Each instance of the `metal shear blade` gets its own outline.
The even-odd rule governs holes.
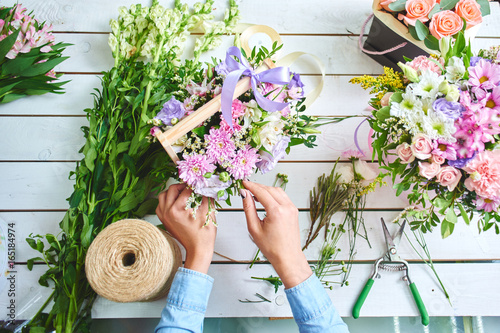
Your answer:
[[[406,223],[406,219],[403,223],[393,238],[390,234],[388,230],[385,222],[383,218],[381,218],[382,230],[383,228],[387,248],[387,252],[385,256],[387,257],[388,261],[403,261],[397,253],[397,246],[399,245]]]

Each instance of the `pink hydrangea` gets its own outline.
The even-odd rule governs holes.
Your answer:
[[[179,173],[179,177],[186,183],[190,186],[198,188],[204,186],[206,183],[206,178],[203,176],[207,173],[211,173],[215,171],[216,167],[212,162],[206,155],[196,154],[192,155],[183,155],[183,160],[177,162],[177,166]]]
[[[205,134],[206,149],[207,155],[209,159],[220,162],[227,161],[234,157],[236,148],[230,133],[221,128],[219,129],[212,128],[207,136]]]
[[[406,65],[407,65],[414,69],[420,74],[424,72],[425,70],[429,70],[438,74],[441,75],[442,71],[440,67],[436,63],[436,62],[425,56],[418,56],[410,62],[406,63]],[[444,64],[444,59],[440,57],[437,61],[443,66]]]
[[[467,163],[467,165],[463,168],[469,175],[464,184],[471,191],[475,191],[477,195],[483,198],[492,200],[496,198],[500,192],[500,150],[494,150],[492,151],[484,151],[476,155],[476,157]]]
[[[249,177],[252,173],[255,167],[257,162],[260,161],[260,156],[258,153],[257,149],[253,148],[250,146],[246,146],[245,149],[240,149],[232,160],[231,165],[228,170],[234,179],[245,179]]]

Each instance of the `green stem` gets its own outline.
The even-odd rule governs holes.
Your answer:
[[[255,256],[254,259],[253,259],[251,264],[249,268],[252,268],[254,264],[258,258],[259,252],[260,254],[260,249],[257,250],[259,251],[257,251]]]

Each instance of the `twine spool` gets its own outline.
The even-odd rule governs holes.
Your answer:
[[[113,223],[100,232],[90,246],[85,261],[86,276],[91,286],[97,294],[112,301],[121,302],[151,301],[161,298],[167,294],[177,269],[182,263],[181,253],[178,245],[166,232],[145,221],[133,219],[125,219]]]

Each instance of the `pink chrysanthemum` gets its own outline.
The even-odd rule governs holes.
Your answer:
[[[232,134],[235,132],[239,132],[242,128],[242,126],[238,124],[236,120],[233,117],[233,127],[232,129],[229,125],[221,115],[220,120],[221,118],[220,124],[220,128],[227,132],[228,133]]]
[[[442,157],[448,160],[456,160],[457,158],[457,153],[455,149],[452,144],[442,139],[439,138],[433,142],[433,149],[432,154],[435,155]]]
[[[183,160],[177,162],[177,166],[179,173],[179,177],[191,187],[199,187],[203,186],[206,182],[205,174],[215,171],[216,167],[208,158],[206,155],[194,154],[196,155],[183,155]]]
[[[477,210],[483,210],[487,212],[493,212],[491,211],[497,212],[500,205],[500,197],[495,197],[491,199],[485,198],[478,196],[476,200],[474,201]]]
[[[246,179],[251,175],[254,168],[257,162],[260,161],[260,156],[258,153],[257,149],[248,146],[244,149],[240,149],[232,160],[231,165],[228,170],[234,179]]]
[[[487,61],[482,59],[474,66],[469,68],[469,83],[474,87],[489,90],[487,89],[492,89],[497,86],[500,82],[500,66]]]
[[[491,109],[495,110],[496,112],[500,112],[500,86],[498,86],[493,89],[491,93],[485,93],[485,94],[481,96],[477,96],[478,99],[481,98],[481,102],[484,103],[485,107]]]
[[[231,134],[223,129],[216,129],[212,128],[209,135],[205,135],[206,148],[208,158],[212,160],[221,162],[229,160],[235,156],[235,144],[231,138]]]

